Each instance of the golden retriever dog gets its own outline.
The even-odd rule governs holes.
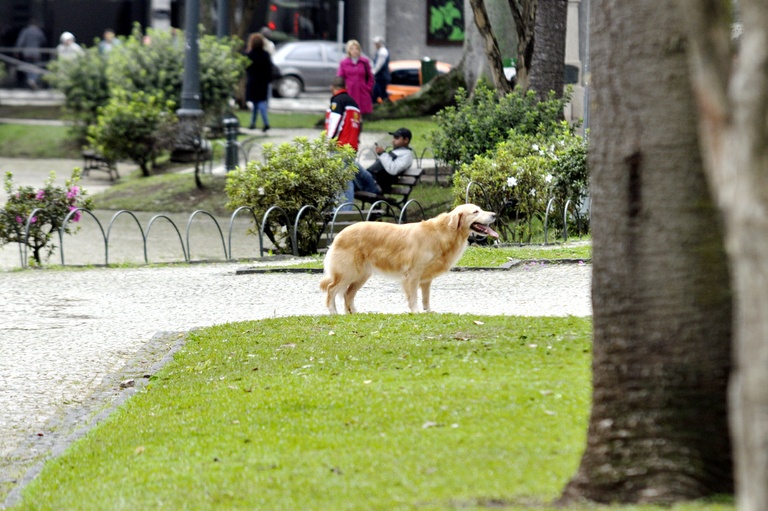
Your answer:
[[[497,233],[488,226],[495,220],[495,213],[485,211],[473,204],[465,204],[457,207],[452,211],[422,222],[400,225],[382,222],[359,222],[345,229],[336,236],[324,260],[324,276],[320,283],[320,289],[326,292],[326,304],[331,314],[336,314],[336,295],[340,293],[344,296],[346,313],[355,313],[354,297],[374,272],[401,280],[411,313],[417,311],[417,289],[421,288],[423,308],[430,312],[430,287],[433,279],[449,270],[461,257],[467,246],[470,233],[474,232],[487,236],[498,237]]]

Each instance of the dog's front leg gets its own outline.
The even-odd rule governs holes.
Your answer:
[[[411,275],[407,275],[403,283],[403,287],[408,303],[409,308],[412,313],[419,313],[417,305],[418,299],[418,290],[419,282],[417,277]]]
[[[422,295],[422,299],[423,307],[426,312],[431,312],[430,301],[431,280],[427,281],[421,281],[420,286]]]

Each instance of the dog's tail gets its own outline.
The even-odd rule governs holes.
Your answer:
[[[330,275],[326,275],[321,279],[320,284],[320,289],[323,291],[327,291],[333,279],[332,279]]]

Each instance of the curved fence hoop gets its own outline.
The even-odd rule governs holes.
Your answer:
[[[554,197],[549,199],[546,209],[545,213],[544,222],[544,244],[548,244],[548,221],[549,215],[556,201]]]
[[[77,207],[69,212],[65,217],[59,230],[60,252],[61,264],[65,267],[65,262],[64,239],[65,229],[71,218],[79,212],[86,212],[92,218],[95,220],[101,232],[104,244],[105,256],[105,265],[108,264],[108,241],[101,223],[94,213],[87,209]]]
[[[398,219],[398,224],[402,224],[406,217],[406,213],[408,208],[413,204],[417,205],[421,213],[421,217],[425,219],[425,213],[423,208],[419,202],[415,199],[411,199],[406,202],[403,206]]]
[[[465,190],[465,203],[469,203],[469,197],[470,191],[473,186],[479,187],[482,192],[483,198],[485,202],[485,207],[490,207],[490,203],[487,192],[481,183],[474,181],[469,181]]]
[[[185,261],[185,262],[189,262],[188,254],[186,249],[184,243],[181,233],[176,225],[171,218],[163,214],[159,214],[154,216],[150,219],[148,223],[144,242],[145,244],[145,251],[146,249],[146,245],[149,235],[152,226],[156,220],[160,219],[164,219],[169,222],[176,232],[180,242]]]
[[[13,225],[16,235],[17,242],[19,251],[20,263],[21,267],[24,268],[24,252],[21,240],[22,236],[22,232],[14,218],[11,217],[10,213],[3,209],[0,209],[0,214],[6,216],[9,225]]]
[[[417,165],[419,169],[423,169],[425,156],[428,152],[432,154],[432,158],[435,162],[434,171],[434,177],[435,183],[439,183],[439,168],[438,159],[437,155],[435,151],[431,146],[426,146],[421,152],[417,159]]]
[[[228,232],[228,242],[229,250],[228,259],[233,260],[232,240],[232,236],[235,218],[239,215],[240,212],[246,210],[250,212],[253,217],[254,224],[258,224],[258,219],[254,210],[249,206],[240,206],[234,211],[230,217],[229,227]]]
[[[359,206],[353,202],[345,202],[334,208],[331,220],[327,225],[331,227],[326,231],[326,238],[327,246],[330,247],[335,237],[334,231],[335,231],[336,222],[337,218],[340,213],[344,213],[347,211],[342,211],[343,208],[350,206],[357,210],[361,220],[364,220],[365,218],[363,213]]]
[[[284,209],[278,206],[274,205],[269,208],[265,213],[263,218],[259,232],[260,257],[263,257],[263,234],[266,228],[266,223],[270,215],[274,211],[278,211],[281,215],[286,221],[286,227],[290,226],[290,219]],[[292,248],[292,252],[294,256],[298,256],[298,248],[294,245]],[[288,237],[293,243],[293,235],[289,231]]]
[[[133,218],[137,225],[139,229],[142,238],[143,246],[143,251],[145,264],[149,263],[148,262],[147,249],[146,236],[143,228],[140,221],[137,217],[132,211],[126,210],[118,210],[112,217],[109,224],[106,236],[106,242],[108,246],[111,231],[113,226],[117,218],[122,215],[126,214]],[[106,264],[108,264],[108,260],[107,258]]]
[[[365,217],[365,221],[370,221],[371,217],[374,213],[375,209],[381,205],[383,205],[390,216],[395,217],[395,210],[393,205],[389,201],[381,199],[383,200],[378,200],[371,204]]]
[[[572,216],[575,217],[576,223],[579,231],[579,236],[581,232],[581,218],[574,202],[570,199],[568,199],[565,204],[563,215],[564,226],[563,231],[563,240],[567,241],[569,236],[568,231],[568,225],[567,221],[569,212],[569,210],[573,210]]]
[[[314,210],[323,222],[323,231],[327,225],[327,223],[324,218],[321,211],[313,205],[305,205],[298,211],[294,224],[293,233],[293,240],[292,238],[293,245],[296,249],[296,255],[298,255],[298,229],[300,220],[306,211]]]
[[[227,257],[227,247],[222,230],[219,223],[213,215],[209,212],[205,210],[195,210],[190,216],[187,223],[186,232],[186,242],[189,259],[191,259],[191,252],[190,231],[192,222],[194,218],[198,215],[204,215],[210,218],[214,223],[219,233],[223,248],[225,260]]]
[[[48,214],[44,208],[34,208],[27,217],[25,224],[24,245],[24,252],[22,260],[22,268],[26,268],[28,265],[28,243],[30,232],[30,227],[32,223],[32,220],[37,212],[42,212]]]

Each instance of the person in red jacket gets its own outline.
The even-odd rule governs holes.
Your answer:
[[[356,102],[347,92],[344,77],[337,76],[332,79],[331,86],[332,97],[329,108],[326,113],[325,124],[325,130],[329,138],[336,139],[339,146],[349,145],[357,151],[359,146],[359,140],[362,127],[362,120],[360,110]],[[347,202],[354,202],[354,191],[365,191],[381,195],[381,189],[374,178],[372,174],[357,164],[358,168],[354,178],[349,182],[344,194]],[[352,209],[348,207],[344,209]]]

